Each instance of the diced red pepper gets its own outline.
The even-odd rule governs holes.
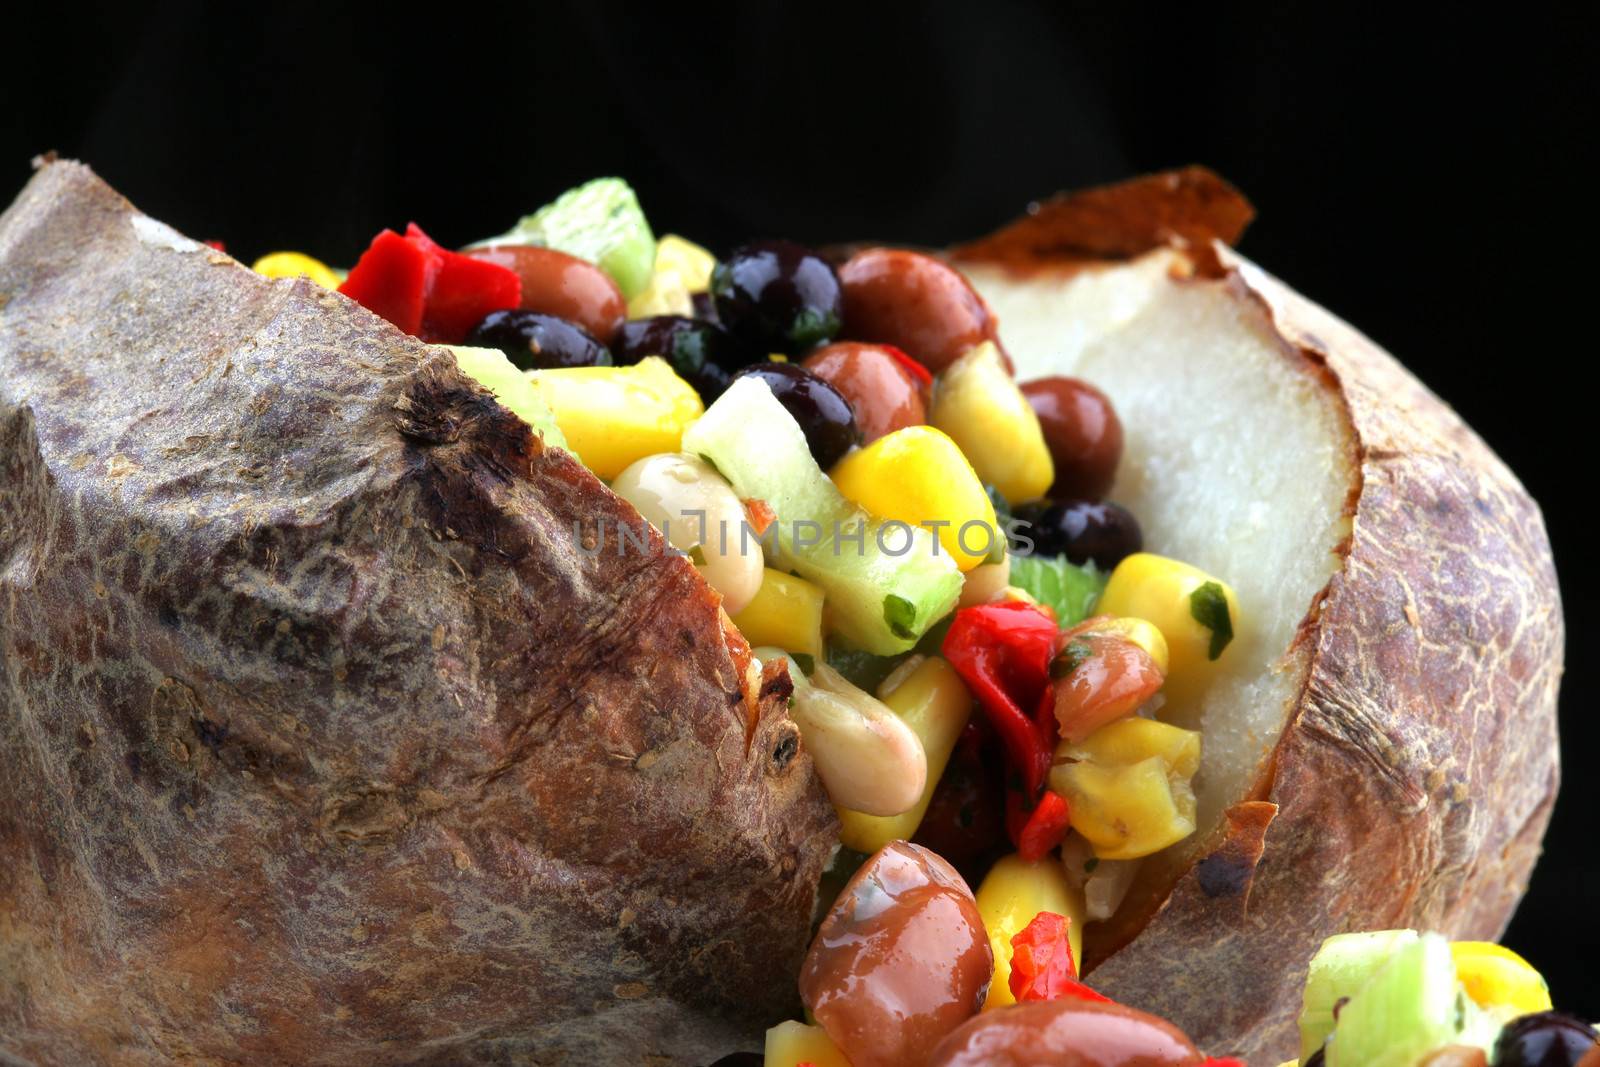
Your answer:
[[[1071,919],[1055,913],[1041,911],[1026,927],[1011,939],[1012,950],[1009,989],[1017,1002],[1046,1001],[1068,998],[1105,1002],[1111,1001],[1077,979],[1078,972],[1068,936]]]
[[[741,501],[754,533],[758,536],[763,536],[776,518],[775,512],[764,500],[756,498],[746,498]]]
[[[213,249],[219,252],[226,252],[226,247],[224,242],[219,239],[211,239],[200,242],[205,246]]]
[[[403,331],[430,341],[458,344],[490,312],[518,306],[521,294],[521,278],[510,269],[443,249],[412,222],[403,237],[389,229],[378,234],[338,290],[396,325]]]
[[[1030,811],[1023,805],[1021,796],[1013,791],[1008,794],[1008,829],[1020,855],[1029,862],[1037,862],[1061,843],[1070,828],[1069,817],[1070,813],[1067,801],[1054,791],[1046,789],[1035,806]]]
[[[495,263],[449,251],[436,244],[413,222],[408,225],[406,236],[437,258],[438,267],[424,305],[422,336],[427,340],[459,344],[490,312],[517,307],[521,301],[521,276],[514,271]]]
[[[1210,1057],[1203,1061],[1202,1067],[1247,1067],[1245,1061],[1236,1058],[1226,1057]]]
[[[1002,741],[1009,763],[1021,776],[1028,800],[1038,796],[1053,757],[1056,726],[1052,703],[1044,698],[1049,688],[1049,665],[1059,631],[1052,616],[1036,606],[1017,601],[964,608],[957,612],[942,645],[943,654],[974,693]],[[1034,709],[1032,717],[1023,708]]]
[[[417,336],[421,329],[425,299],[431,278],[433,262],[427,251],[393,231],[385,229],[376,236],[339,288],[340,292],[389,321],[406,333]]]

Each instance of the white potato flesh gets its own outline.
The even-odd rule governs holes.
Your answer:
[[[1147,550],[1189,562],[1230,583],[1239,595],[1238,649],[1196,706],[1164,706],[1161,718],[1203,732],[1201,766],[1196,778],[1198,832],[1187,844],[1203,843],[1227,807],[1247,797],[1283,728],[1302,679],[1285,655],[1317,593],[1339,569],[1337,547],[1350,531],[1345,507],[1354,476],[1351,438],[1339,400],[1307,363],[1276,339],[1262,311],[1221,282],[1172,278],[1173,253],[1157,252],[1117,267],[1020,279],[995,268],[962,266],[999,317],[1001,338],[1016,364],[1019,381],[1060,374],[1082,377],[1109,394],[1125,428],[1126,447],[1111,498],[1130,508],[1142,524]]]

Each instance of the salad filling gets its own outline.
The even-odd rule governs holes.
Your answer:
[[[379,233],[347,275],[297,252],[261,258],[256,270],[334,287],[410,334],[452,348],[459,366],[555,447],[566,449],[639,512],[641,529],[597,530],[583,551],[676,551],[719,593],[728,626],[752,647],[753,670],[782,659],[795,686],[790,714],[838,813],[842,839],[818,911],[826,915],[798,982],[812,1021],[785,1023],[768,1034],[768,1065],[1065,1062],[1072,1049],[1117,1039],[1148,1063],[1210,1063],[1170,1024],[1104,1000],[1079,975],[1084,925],[1114,917],[1146,862],[1205,829],[1197,709],[1252,619],[1228,579],[1146,548],[1138,517],[1112,500],[1125,436],[1112,401],[1090,382],[1058,375],[1018,382],[994,312],[958,269],[925,253],[875,246],[841,259],[785,240],[748,243],[721,257],[678,235],[656,238],[631,188],[606,177],[567,192],[498,236],[452,252],[415,226]],[[1416,934],[1324,946],[1308,981],[1301,1062],[1409,1064],[1443,1046],[1491,1050],[1514,1037],[1511,1016],[1549,1008],[1517,985],[1516,961]],[[1384,1003],[1416,993],[1418,1019],[1399,1024]]]

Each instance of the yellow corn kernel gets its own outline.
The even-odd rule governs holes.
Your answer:
[[[801,578],[772,568],[765,568],[757,595],[731,619],[752,646],[774,646],[788,652],[811,656],[814,662],[820,662],[824,656],[822,629],[823,589]]]
[[[1068,881],[1060,862],[1052,855],[1031,864],[1015,853],[1002,858],[987,873],[976,894],[976,902],[994,954],[995,972],[982,1010],[988,1010],[1016,1003],[1009,989],[1012,949],[1011,940],[1041,912],[1060,914],[1069,919],[1068,936],[1075,960],[1082,966],[1083,894]]]
[[[1096,609],[1099,614],[1134,617],[1152,622],[1163,634],[1169,652],[1165,691],[1170,699],[1188,701],[1200,694],[1237,643],[1243,625],[1234,591],[1224,582],[1189,564],[1149,553],[1137,553],[1122,560],[1113,571]],[[1226,607],[1226,629],[1214,630],[1202,620],[1218,602],[1206,596],[1219,590]]]
[[[533,370],[527,376],[551,410],[570,448],[588,468],[601,478],[612,479],[638,459],[659,453],[679,451],[683,430],[703,413],[703,404],[696,390],[676,374],[665,361],[653,355],[631,366],[597,366]]]
[[[922,743],[927,758],[927,780],[920,801],[901,815],[882,817],[845,809],[837,810],[842,827],[840,839],[847,847],[871,855],[893,840],[910,840],[922,821],[938,783],[971,712],[973,698],[953,668],[941,657],[929,656],[900,683],[882,697],[883,702],[910,727]]]
[[[644,288],[628,301],[626,313],[629,319],[649,318],[662,315],[693,316],[693,306],[691,294],[678,273],[672,270],[657,270],[651,275]]]
[[[1058,756],[1075,760],[1085,760],[1104,765],[1127,765],[1152,757],[1159,757],[1170,772],[1185,778],[1193,777],[1198,767],[1201,747],[1200,733],[1156,720],[1133,716],[1101,726],[1076,746],[1063,742],[1058,749]]]
[[[1457,941],[1450,945],[1458,977],[1470,997],[1479,1005],[1486,1008],[1509,1007],[1514,1015],[1519,1015],[1550,1010],[1552,1003],[1547,984],[1540,973],[1522,957],[1511,950],[1492,942]]]
[[[1131,717],[1105,725],[1075,746],[1064,741],[1056,751],[1056,764],[1050,773],[1050,787],[1068,800],[1071,826],[1088,840],[1098,858],[1117,860],[1136,859],[1154,853],[1191,835],[1195,828],[1195,799],[1191,782],[1200,760],[1200,734],[1151,719]]]
[[[980,478],[955,442],[941,430],[919,424],[894,431],[845,456],[829,473],[840,492],[879,519],[894,520],[936,531],[942,549],[953,556],[964,573],[985,562],[1000,540],[994,508]]]
[[[519,416],[542,436],[546,445],[563,448],[568,447],[551,411],[529,381],[525,373],[514,366],[500,349],[447,345],[456,358],[458,366],[463,372],[492,393],[501,404]]]
[[[1117,617],[1108,623],[1095,625],[1095,632],[1120,634],[1145,651],[1164,676],[1169,669],[1170,654],[1166,640],[1160,629],[1147,620],[1133,617]]]
[[[1072,827],[1091,843],[1098,858],[1124,860],[1146,857],[1194,833],[1195,801],[1187,782],[1173,783],[1163,759],[1153,757],[1130,765],[1106,766],[1085,762],[1068,764],[1053,771],[1050,784],[1068,800]]]
[[[1043,497],[1054,479],[1053,462],[1038,419],[1029,402],[1005,368],[997,346],[984,341],[945,369],[936,381],[929,423],[948,434],[959,446],[983,481],[995,486],[1008,501],[1019,503]]]
[[[654,265],[656,270],[671,270],[676,272],[690,293],[706,292],[709,288],[710,276],[716,264],[715,258],[707,249],[678,235],[670,234],[661,237],[657,243]]]
[[[252,266],[252,270],[269,278],[290,278],[302,276],[322,287],[336,290],[342,282],[340,274],[313,257],[298,252],[275,252],[259,257]]]
[[[666,235],[658,241],[651,277],[643,289],[628,301],[627,314],[630,319],[667,315],[693,316],[692,294],[707,291],[715,259],[706,249],[675,235]]]
[[[767,1030],[765,1041],[763,1067],[795,1067],[802,1063],[809,1063],[816,1067],[851,1067],[849,1062],[821,1027],[797,1021],[787,1021]]]

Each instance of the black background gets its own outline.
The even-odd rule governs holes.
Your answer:
[[[809,5],[784,12],[660,4],[649,16],[614,4],[462,5],[401,16],[399,6],[209,5],[79,8],[43,23],[9,27],[0,81],[0,201],[26,181],[30,155],[49,148],[85,159],[145,210],[196,237],[223,239],[239,258],[288,247],[348,265],[377,229],[416,220],[446,245],[489,235],[581,179],[615,172],[632,180],[657,231],[681,231],[719,250],[753,235],[824,241],[873,237],[936,245],[985,233],[1045,193],[1188,162],[1206,162],[1246,190],[1261,212],[1242,250],[1391,349],[1461,412],[1517,471],[1546,510],[1567,605],[1569,664],[1562,695],[1565,783],[1542,863],[1507,939],[1550,976],[1558,1004],[1600,1019],[1600,985],[1592,977],[1600,941],[1600,875],[1592,823],[1600,790],[1586,760],[1595,736],[1587,694],[1597,680],[1590,511],[1594,393],[1580,382],[1593,357],[1592,330],[1579,325],[1594,304],[1593,177],[1579,157],[1595,148],[1595,76],[1579,21],[1514,5],[1478,21],[1456,6],[1422,27],[1398,26],[1397,8],[943,4],[883,9],[860,3],[843,18]]]

